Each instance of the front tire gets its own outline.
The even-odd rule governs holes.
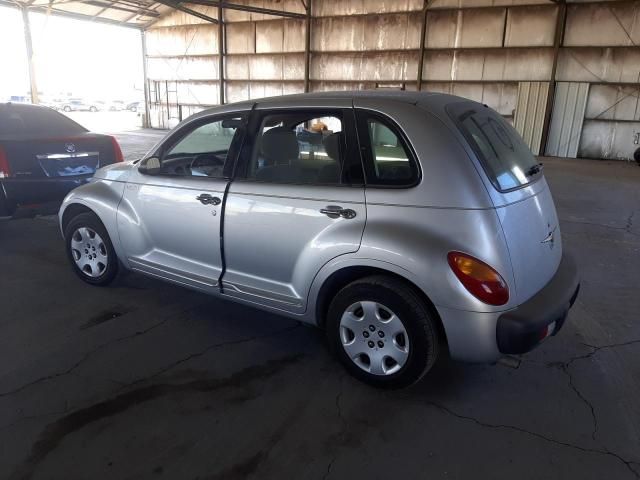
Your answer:
[[[119,262],[109,236],[103,224],[94,213],[83,213],[73,217],[66,227],[64,233],[67,256],[75,273],[84,281],[90,284],[101,286],[107,285],[114,280],[118,272]]]
[[[326,332],[330,349],[354,377],[373,386],[385,388],[400,388],[408,386],[420,380],[433,366],[439,354],[439,345],[435,314],[420,296],[411,287],[401,280],[384,276],[371,276],[353,282],[340,290],[329,307]]]

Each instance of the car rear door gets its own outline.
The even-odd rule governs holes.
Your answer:
[[[246,301],[294,313],[303,313],[312,280],[322,266],[334,258],[358,250],[366,219],[366,212],[362,168],[356,138],[351,101],[338,99],[329,107],[315,107],[301,104],[297,107],[273,109],[259,104],[253,114],[236,178],[230,186],[226,201],[224,224],[224,251],[226,267],[222,282],[224,294]]]
[[[232,165],[242,139],[241,112],[202,118],[186,124],[167,139],[156,152],[161,164],[160,169],[150,174],[137,170],[129,177],[118,213],[118,228],[121,243],[131,269],[209,292],[216,292],[222,267],[220,236],[222,202],[228,181],[228,168]],[[230,127],[226,126],[228,121],[236,122]]]

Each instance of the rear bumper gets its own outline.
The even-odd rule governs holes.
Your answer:
[[[516,308],[499,315],[496,327],[496,335],[498,350],[503,354],[521,354],[530,351],[549,335],[555,335],[562,327],[569,311],[576,299],[580,288],[577,267],[574,259],[569,255],[565,253],[556,273],[549,283],[533,297]]]
[[[472,312],[440,306],[436,306],[444,327],[451,358],[462,361],[476,363],[495,363],[503,354],[520,354],[532,350],[548,335],[555,335],[562,327],[568,312],[577,296],[579,288],[579,281],[575,262],[572,257],[565,253],[556,272],[548,284],[533,297],[516,308],[501,312]],[[547,331],[554,322],[553,331]]]
[[[86,183],[91,179],[93,175],[84,175],[82,176],[33,179],[25,179],[7,178],[0,180],[0,207],[5,211],[0,214],[11,215],[16,211],[17,207],[52,202],[61,202],[70,191]]]

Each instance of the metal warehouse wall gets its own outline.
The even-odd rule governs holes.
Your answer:
[[[312,0],[308,90],[342,90],[386,87],[451,93],[484,102],[515,123],[534,152],[559,155],[598,158],[631,159],[640,137],[640,1],[602,1],[563,4],[540,0]],[[220,102],[218,25],[184,12],[170,12],[146,30],[147,68],[150,90],[151,124],[155,127],[169,127],[194,112]],[[305,91],[305,18],[284,18],[225,9],[223,16],[223,86],[225,102]],[[243,4],[305,14],[305,8],[300,0],[235,1]],[[183,4],[215,19],[219,8]],[[545,124],[550,124],[548,142],[545,136]]]

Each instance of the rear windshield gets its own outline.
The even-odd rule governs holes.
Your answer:
[[[51,137],[54,136],[62,136],[79,134],[87,131],[86,129],[67,117],[49,108],[6,104],[0,106],[0,135],[31,135]]]
[[[482,105],[462,102],[449,105],[447,109],[483,165],[486,174],[497,189],[501,191],[512,190],[526,185],[536,178],[539,171],[536,167],[538,162],[518,133],[507,121],[494,111]]]

